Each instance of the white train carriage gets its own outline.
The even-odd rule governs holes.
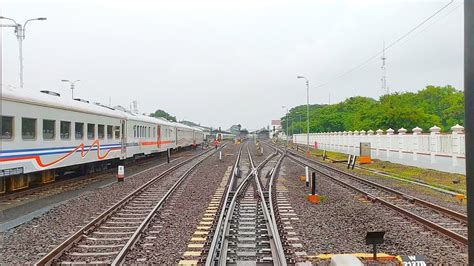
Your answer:
[[[65,98],[56,93],[46,91],[40,92],[2,88],[1,139],[0,164],[0,177],[4,184],[6,176],[15,176],[7,186],[12,190],[26,187],[30,181],[48,182],[53,181],[55,176],[54,169],[80,165],[112,159],[124,158],[122,136],[122,130],[127,118],[120,112],[106,107]]]
[[[133,114],[123,108],[112,108],[82,100],[73,100],[48,91],[36,92],[29,90],[19,90],[2,87],[2,109],[0,127],[1,146],[0,155],[0,193],[20,189],[26,187],[31,183],[45,183],[54,181],[56,175],[68,170],[80,170],[85,173],[106,168],[113,160],[117,161],[141,155],[148,155],[165,151],[171,149],[180,148],[202,143],[202,131],[177,123],[170,122],[164,119],[150,117],[138,114]]]
[[[194,136],[194,140],[196,145],[199,145],[203,143],[205,138],[205,134],[204,133],[201,129],[197,128],[193,128]]]
[[[177,148],[185,147],[193,145],[194,141],[194,137],[193,128],[183,124],[177,123],[175,123],[176,127],[176,133],[177,131],[176,138],[176,144]]]

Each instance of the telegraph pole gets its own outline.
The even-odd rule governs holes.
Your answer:
[[[465,133],[466,169],[466,179],[467,195],[468,199],[474,199],[474,171],[474,0],[465,0],[464,3],[464,82],[465,104]],[[467,200],[468,224],[468,255],[469,265],[474,265],[474,200]]]

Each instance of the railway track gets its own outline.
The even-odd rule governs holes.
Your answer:
[[[275,153],[270,155],[256,167],[249,150],[247,146],[247,157],[242,156],[242,147],[239,153],[238,158],[234,167],[234,174],[229,183],[224,200],[221,206],[220,215],[218,222],[215,228],[214,233],[207,256],[206,265],[232,265],[247,264],[286,265],[286,261],[284,249],[281,242],[271,200],[268,196],[269,192],[264,190],[258,175],[259,170],[270,160],[278,154]],[[238,178],[239,165],[250,165],[250,168],[245,177]]]
[[[349,188],[363,195],[369,200],[374,202],[378,202],[412,219],[428,228],[437,232],[463,245],[468,245],[467,234],[467,216],[463,214],[438,205],[404,193],[391,188],[365,179],[339,169],[306,157],[293,151],[288,150],[287,155],[289,158],[303,166],[307,166],[311,168],[320,175],[324,176],[341,185]]]
[[[5,194],[0,194],[0,204],[7,205],[17,205],[26,201],[53,195],[81,188],[98,181],[101,181],[110,177],[110,174],[116,174],[116,167],[100,171],[98,171],[93,173],[80,176],[72,177],[33,187]],[[131,165],[129,170],[127,172],[131,169],[139,169],[143,167],[147,167],[142,170],[137,171],[133,176],[140,173],[151,170],[160,166],[163,164],[156,165],[156,162],[166,162],[166,158],[157,159],[155,156],[150,158],[143,158],[135,162],[133,166]],[[175,158],[174,160],[189,156],[189,150],[180,154],[180,157]]]
[[[159,174],[99,215],[60,244],[35,264],[39,265],[85,263],[119,265],[147,226],[149,222],[163,206],[166,201],[193,170],[217,151],[209,150],[181,162]],[[186,169],[181,168],[191,165]]]

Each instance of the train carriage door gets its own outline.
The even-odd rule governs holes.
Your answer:
[[[125,120],[121,120],[121,155],[121,159],[126,159],[127,156],[126,151],[126,122]]]
[[[157,148],[160,148],[161,144],[161,127],[159,124],[157,127]]]
[[[178,145],[178,128],[177,127],[173,128],[175,129],[175,141],[177,147]]]

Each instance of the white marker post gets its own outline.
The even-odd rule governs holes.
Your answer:
[[[306,183],[306,187],[309,187],[309,170],[308,166],[305,166],[305,170],[306,180],[305,179]]]
[[[124,178],[124,167],[123,165],[119,165],[118,167],[117,180],[119,182],[123,182]]]
[[[222,151],[219,151],[219,160],[222,161]]]

